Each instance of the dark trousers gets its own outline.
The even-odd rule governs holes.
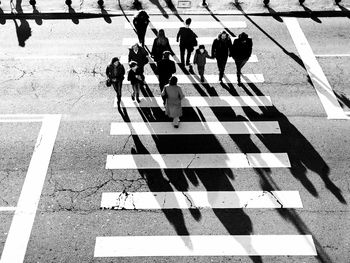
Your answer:
[[[249,58],[249,57],[247,58],[236,58],[235,61],[237,73],[237,79],[240,84],[241,81],[241,70],[243,67],[247,62]]]
[[[112,85],[114,89],[116,92],[118,101],[122,100],[121,99],[122,93],[121,88],[122,90],[122,80],[115,80],[117,81],[112,81]]]
[[[219,72],[219,79],[222,79],[224,74],[225,69],[227,61],[228,58],[226,57],[222,57],[224,58],[217,58],[217,64]]]
[[[184,65],[185,65],[185,59],[184,61],[185,56],[185,52],[187,49],[186,64],[187,65],[191,64],[190,63],[190,60],[191,54],[193,50],[193,48],[190,48],[183,46],[180,45],[180,52],[181,64]]]
[[[137,27],[136,28],[137,34],[139,41],[142,45],[143,47],[145,43],[145,38],[147,27],[148,26],[139,26]]]

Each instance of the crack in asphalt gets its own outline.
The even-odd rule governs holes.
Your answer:
[[[193,203],[190,197],[186,195],[186,193],[182,191],[181,193],[184,195],[189,202],[190,203],[190,207],[188,208],[197,208]]]

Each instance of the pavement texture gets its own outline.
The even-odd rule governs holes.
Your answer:
[[[236,9],[238,4],[245,13],[254,14],[252,13],[271,15],[275,13],[296,14],[308,14],[316,12],[326,12],[329,16],[329,12],[333,12],[349,14],[350,3],[347,1],[341,1],[337,5],[334,0],[307,0],[301,6],[298,0],[271,0],[267,8],[262,1],[252,0],[206,0],[207,7],[202,6],[202,0],[149,0],[151,1],[141,0],[135,5],[133,0],[105,0],[102,9],[98,4],[96,0],[73,0],[70,6],[66,5],[64,0],[42,1],[38,0],[34,6],[30,5],[29,1],[16,0],[18,1],[2,1],[0,8],[0,16],[15,14],[19,15],[22,14],[35,15],[55,13],[64,14],[92,14],[115,15],[123,15],[124,12],[133,14],[138,9],[144,9],[150,14],[156,15],[160,14],[164,16],[175,13],[182,14],[208,14],[208,10],[218,14],[239,14],[242,12]]]

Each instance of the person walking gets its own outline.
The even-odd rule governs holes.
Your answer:
[[[205,81],[204,76],[206,62],[206,58],[211,58],[206,50],[204,45],[199,45],[199,48],[196,50],[193,61],[193,64],[197,64],[197,67],[200,78],[200,81],[203,83]]]
[[[231,47],[231,41],[228,33],[224,30],[219,33],[219,34],[217,38],[213,41],[211,52],[211,56],[212,58],[216,58],[219,72],[219,81],[222,82],[222,78],[223,78],[226,65],[228,57],[230,53]]]
[[[231,54],[234,60],[236,65],[237,77],[238,85],[241,85],[241,70],[242,68],[246,63],[249,59],[252,53],[252,49],[253,45],[252,39],[248,37],[248,35],[244,32],[242,32],[238,37],[238,38],[234,40],[232,47]]]
[[[164,86],[168,84],[171,77],[176,71],[176,69],[175,62],[169,59],[170,53],[169,51],[164,51],[163,54],[163,58],[159,61],[157,65],[158,69],[159,77],[159,82],[160,90],[163,91]]]
[[[127,80],[130,81],[130,82],[132,86],[133,92],[131,96],[131,97],[134,102],[135,98],[138,103],[140,102],[139,98],[140,88],[142,84],[144,79],[142,73],[141,75],[140,69],[138,66],[137,62],[133,61],[132,60],[129,64],[130,68],[128,72],[128,75]]]
[[[191,69],[190,60],[191,54],[193,51],[195,46],[197,46],[197,35],[190,29],[190,25],[192,21],[191,18],[187,18],[185,22],[186,27],[181,27],[178,32],[176,40],[179,42],[180,50],[181,64],[184,68],[185,62],[185,51],[187,51],[186,62],[186,66],[190,66],[190,70]]]
[[[169,85],[166,85],[162,93],[162,96],[166,98],[165,109],[166,109],[165,114],[171,118],[173,118],[173,122],[172,123],[175,128],[179,127],[180,118],[182,115],[182,111],[181,100],[185,97],[181,89],[177,84],[177,78],[173,75],[170,80]]]
[[[119,58],[115,57],[111,60],[111,63],[107,66],[106,70],[106,74],[112,85],[115,91],[116,91],[117,97],[118,106],[120,106],[121,99],[122,93],[122,83],[124,79],[125,71],[125,70],[124,66],[120,63]]]
[[[149,16],[145,10],[141,10],[134,16],[133,20],[133,24],[136,30],[139,41],[141,44],[143,48],[145,44],[145,37],[148,25],[150,21],[149,20]]]
[[[164,50],[165,51],[169,51],[173,56],[174,54],[174,53],[171,48],[169,43],[169,39],[165,36],[165,33],[163,29],[159,29],[157,37],[154,40],[152,48],[151,55],[155,62],[158,63],[163,57]]]
[[[137,62],[138,68],[142,75],[143,75],[144,71],[144,67],[148,62],[148,54],[146,50],[142,47],[137,44],[139,43],[135,43],[129,50],[128,60],[129,64],[131,61]]]

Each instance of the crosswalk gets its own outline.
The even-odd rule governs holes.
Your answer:
[[[105,236],[96,238],[94,256],[103,258],[114,257],[147,257],[170,256],[294,256],[311,256],[318,255],[311,235],[218,235],[214,235],[162,236]],[[298,191],[190,191],[186,192],[174,191],[172,192],[106,192],[101,195],[101,209],[132,210],[191,209],[259,209],[273,208],[277,209],[290,208],[299,209],[304,207]],[[283,152],[273,153],[268,152],[246,153],[184,153],[168,154],[160,153],[138,154],[107,154],[105,168],[112,170],[147,169],[217,169],[290,168],[291,164],[287,153]],[[174,129],[168,122],[146,121],[115,122],[111,123],[110,136],[154,136],[164,135],[169,136],[236,135],[282,134],[278,121],[220,121],[216,118],[210,121],[183,122],[178,129]],[[270,96],[217,96],[213,97],[188,96],[183,99],[182,106],[191,108],[197,107],[209,109],[220,107],[228,108],[237,107],[269,107],[273,106]],[[162,97],[143,97],[139,103],[133,101],[129,98],[122,98],[121,106],[127,109],[163,107]],[[192,28],[246,28],[247,24],[243,21],[227,21],[221,22],[193,21]],[[182,26],[182,22],[151,21],[150,28],[177,29]],[[200,84],[200,80],[195,75],[177,74],[179,84]],[[243,82],[261,83],[265,82],[263,74],[246,74],[242,78]],[[211,44],[215,36],[205,37],[199,36],[198,44]],[[154,75],[145,75],[146,84],[158,84],[158,78]],[[205,75],[206,83],[217,84],[218,80],[218,75]],[[124,38],[121,43],[127,47],[137,42],[137,38]],[[223,82],[232,83],[237,83],[236,75],[227,74]],[[255,63],[259,62],[257,56],[253,55],[248,62]],[[175,38],[169,38],[171,46],[178,45]],[[153,38],[146,38],[145,45],[152,45]],[[125,23],[125,29],[132,31],[130,23]],[[127,56],[121,56],[122,63],[127,63]],[[113,107],[118,107],[115,99]]]

